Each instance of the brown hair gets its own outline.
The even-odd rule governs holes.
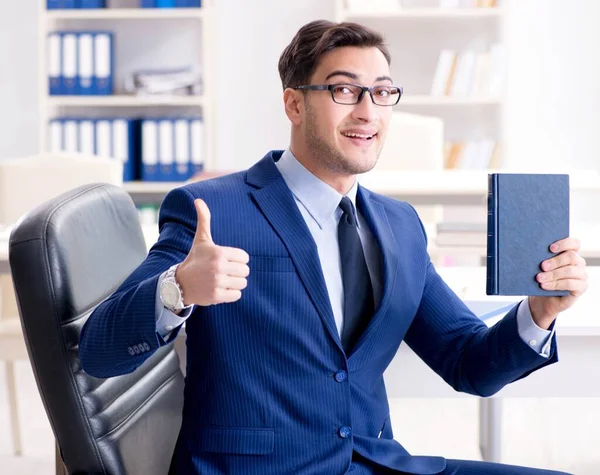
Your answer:
[[[278,67],[281,80],[284,89],[300,85],[307,84],[323,56],[334,49],[347,46],[364,47],[377,47],[383,54],[390,65],[391,57],[383,37],[380,33],[356,23],[348,22],[336,23],[324,20],[316,20],[305,25],[300,29],[280,56]]]

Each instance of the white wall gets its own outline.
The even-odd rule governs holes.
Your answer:
[[[0,159],[37,153],[38,148],[38,128],[37,115],[38,107],[37,58],[38,36],[38,0],[2,2],[2,12],[0,16],[0,72]]]
[[[302,25],[314,19],[334,19],[334,2],[319,0],[286,1],[274,0],[218,0],[218,11],[217,40],[219,46],[216,64],[218,96],[217,105],[217,137],[216,144],[219,162],[224,169],[250,166],[271,149],[286,147],[289,141],[289,122],[283,111],[282,90],[277,67],[280,54]]]
[[[600,170],[600,55],[597,50],[600,43],[600,3],[596,0],[509,0],[505,34],[507,49],[507,98],[504,120],[504,130],[506,141],[506,163],[508,167],[534,169],[538,172],[564,168]],[[600,221],[599,192],[585,193],[573,193],[571,207],[572,222]]]

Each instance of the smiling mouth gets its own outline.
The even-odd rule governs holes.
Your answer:
[[[378,133],[367,135],[369,134],[362,134],[346,132],[342,132],[342,135],[348,138],[362,140],[367,141],[371,140],[378,135],[376,134]]]

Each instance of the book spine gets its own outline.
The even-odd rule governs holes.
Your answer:
[[[486,283],[486,295],[498,295],[499,289],[498,260],[498,221],[497,198],[497,174],[488,174],[488,201],[487,206],[488,210],[487,223],[487,240],[486,271],[487,276]]]

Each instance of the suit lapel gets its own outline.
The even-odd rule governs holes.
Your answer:
[[[288,250],[291,258],[304,285],[328,332],[340,349],[342,348],[320,263],[317,247],[289,189],[274,163],[281,156],[281,152],[271,152],[247,172],[247,183],[259,187],[251,192],[256,203],[281,239]]]
[[[372,198],[369,191],[359,186],[357,197],[358,202],[361,206],[361,211],[366,220],[369,227],[378,242],[383,261],[383,291],[381,300],[374,313],[366,329],[357,342],[354,350],[351,355],[351,358],[355,358],[364,344],[374,333],[386,314],[393,296],[399,290],[395,284],[398,271],[398,255],[396,251],[397,247],[395,243],[395,238],[392,231],[384,206],[380,203]]]

